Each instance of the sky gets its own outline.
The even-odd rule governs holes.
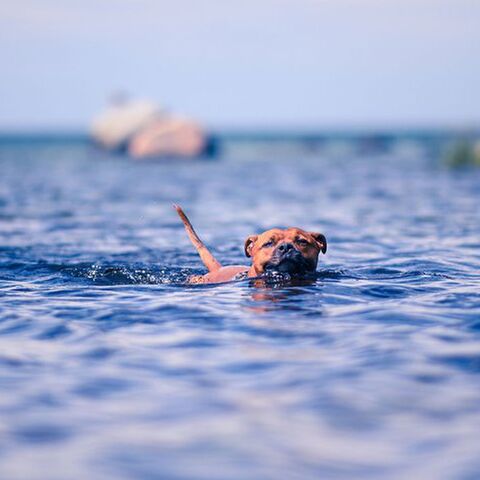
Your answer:
[[[175,112],[190,116],[211,128],[311,128],[449,126],[480,126],[480,0],[244,0],[237,2],[226,0],[62,0],[6,0],[0,3],[0,130],[84,129],[114,91],[127,91],[133,96],[152,99]]]

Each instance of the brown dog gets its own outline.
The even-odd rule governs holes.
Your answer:
[[[320,233],[307,232],[298,228],[290,228],[283,230],[275,228],[266,231],[258,235],[249,236],[245,242],[245,256],[253,258],[251,267],[234,265],[223,267],[215,258],[200,239],[182,209],[178,205],[173,205],[182,221],[189,237],[210,273],[189,278],[188,283],[218,283],[241,279],[258,277],[268,272],[276,272],[287,273],[291,275],[304,275],[315,272],[320,251],[325,254],[327,250],[327,242],[325,236]]]

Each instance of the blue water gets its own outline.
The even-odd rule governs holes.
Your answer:
[[[241,149],[211,161],[140,163],[98,153],[80,142],[69,144],[0,145],[0,479],[203,479],[207,480],[355,478],[475,479],[480,473],[480,170],[446,170],[429,151],[406,149],[374,155],[337,152],[331,155],[307,149]],[[295,226],[324,232],[330,245],[326,256],[321,256],[318,279],[310,284],[273,283],[261,286],[243,282],[212,286],[187,286],[182,283],[189,274],[204,272],[170,204],[181,203],[204,240],[224,264],[244,263],[243,242],[248,235],[275,226]]]

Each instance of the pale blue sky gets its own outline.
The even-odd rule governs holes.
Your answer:
[[[0,88],[0,128],[83,128],[113,90],[123,89],[140,96],[152,98],[171,108],[192,116],[212,127],[304,127],[442,125],[480,124],[480,0],[244,0],[237,2],[225,0],[177,0],[170,2],[154,0],[5,0],[0,5],[0,56],[2,60]]]

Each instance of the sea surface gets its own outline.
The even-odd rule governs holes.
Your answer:
[[[480,169],[450,170],[442,165],[438,152],[409,145],[393,149],[353,149],[343,144],[326,150],[286,142],[260,148],[245,141],[215,158],[184,161],[139,162],[99,152],[85,142],[28,141],[0,142],[0,479],[7,480],[153,479],[198,480],[357,479],[480,479]],[[187,286],[187,276],[205,272],[172,207],[173,202],[183,206],[200,235],[224,264],[249,264],[242,251],[245,237],[271,227],[295,226],[325,233],[329,251],[320,260],[316,281],[291,283],[286,278],[262,284],[246,281],[208,286]]]

